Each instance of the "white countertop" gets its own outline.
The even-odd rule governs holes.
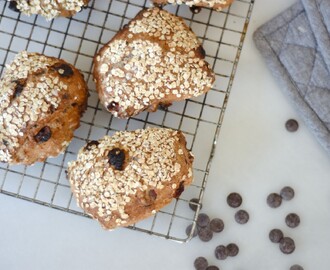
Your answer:
[[[259,26],[296,1],[290,0],[260,0],[256,2],[231,95],[206,191],[203,210],[213,217],[221,217],[225,223],[225,229],[222,233],[214,235],[213,240],[205,244],[197,238],[186,244],[181,244],[125,229],[120,229],[110,232],[103,231],[94,221],[44,207],[6,196],[0,194],[0,269],[9,270],[25,269],[30,270],[115,269],[155,269],[162,270],[175,269],[186,270],[193,269],[193,261],[198,256],[205,256],[211,264],[216,264],[223,270],[288,270],[290,265],[299,263],[307,270],[328,270],[330,263],[330,165],[330,158],[317,142],[298,116],[275,82],[252,42],[252,33]],[[237,225],[234,220],[235,211],[226,205],[226,196],[234,190],[242,194],[244,201],[242,207],[250,213],[250,221],[245,225]],[[292,255],[283,255],[276,244],[272,244],[268,239],[268,232],[275,227],[282,229],[285,234],[295,239],[296,249]],[[293,186],[297,194],[292,201],[283,203],[279,209],[270,209],[265,202],[268,193],[277,192],[285,185]],[[240,246],[239,256],[218,262],[213,255],[215,246],[235,242]],[[295,229],[288,228],[284,222],[285,215],[290,212],[297,212],[301,218],[301,225]],[[296,118],[301,125],[297,133],[290,133],[285,130],[284,123],[289,118]]]

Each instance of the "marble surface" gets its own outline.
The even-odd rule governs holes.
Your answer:
[[[186,270],[193,269],[193,261],[198,256],[205,256],[211,264],[217,265],[223,270],[288,270],[291,264],[299,263],[307,270],[329,270],[330,259],[328,255],[330,248],[330,158],[319,145],[300,119],[281,91],[263,62],[252,41],[252,33],[260,25],[295,2],[291,0],[260,0],[256,2],[229,103],[204,199],[204,210],[212,217],[221,217],[225,223],[225,230],[206,244],[195,238],[187,244],[181,244],[125,229],[120,229],[110,232],[103,231],[94,221],[33,204],[0,194],[0,269],[10,270],[27,269],[36,270],[51,269],[91,269],[95,270],[112,269],[155,269],[162,270],[175,269]],[[242,207],[250,213],[250,221],[245,225],[235,224],[234,217],[235,211],[226,205],[226,195],[233,190],[241,193],[244,201]],[[268,239],[269,230],[276,227],[282,229],[285,235],[291,236],[296,242],[296,251],[291,255],[283,255],[276,244],[272,244]],[[283,203],[279,209],[270,209],[266,203],[266,197],[271,192],[278,192],[285,185],[293,186],[297,194],[292,201]],[[239,256],[218,262],[214,256],[214,248],[220,244],[234,242],[240,246]],[[295,229],[290,229],[285,225],[284,218],[290,212],[297,212],[301,218],[301,225]],[[288,133],[283,126],[288,118],[296,118],[301,125],[297,133]]]

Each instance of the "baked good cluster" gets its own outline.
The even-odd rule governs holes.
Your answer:
[[[233,0],[204,0],[192,1],[154,0],[154,7],[142,10],[109,41],[98,52],[94,58],[93,78],[100,101],[110,116],[127,119],[144,111],[155,112],[159,106],[168,107],[173,103],[201,95],[210,90],[215,80],[215,75],[205,58],[205,52],[197,36],[186,24],[183,19],[163,9],[161,5],[169,3],[211,8],[218,10],[230,4]],[[68,177],[72,190],[79,206],[107,229],[131,225],[154,214],[174,199],[179,197],[186,186],[190,185],[193,179],[193,155],[187,148],[184,134],[180,131],[163,128],[148,128],[132,131],[120,131],[111,136],[106,136],[96,141],[89,141],[80,150],[76,160],[68,163]],[[64,60],[33,52],[21,51],[6,68],[0,81],[0,161],[12,165],[17,164],[30,165],[58,155],[66,150],[79,126],[82,115],[87,110],[88,86],[81,71]],[[42,16],[49,20],[59,17],[71,17],[88,5],[88,0],[17,0],[7,3],[9,8],[28,16],[34,14]]]

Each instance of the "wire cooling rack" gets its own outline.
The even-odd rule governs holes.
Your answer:
[[[221,127],[236,69],[253,7],[254,0],[237,0],[228,8],[220,12],[204,9],[198,14],[193,14],[187,6],[168,6],[164,8],[184,18],[203,43],[206,54],[206,59],[211,65],[216,74],[215,86],[205,95],[181,102],[177,102],[167,109],[151,113],[144,112],[127,120],[121,120],[113,117],[103,109],[99,102],[91,74],[93,57],[102,45],[108,42],[115,34],[120,29],[144,7],[149,7],[150,3],[144,0],[91,0],[87,8],[72,18],[59,18],[49,22],[40,16],[28,17],[10,10],[8,1],[0,0],[0,76],[3,72],[5,63],[9,63],[20,50],[43,53],[50,56],[62,58],[79,68],[85,74],[91,94],[88,101],[88,109],[82,118],[80,128],[75,132],[75,136],[65,153],[55,158],[50,158],[45,162],[29,166],[10,166],[0,163],[0,192],[4,194],[74,214],[89,217],[75,204],[65,172],[68,161],[75,160],[78,150],[88,141],[100,138],[106,134],[110,135],[119,130],[132,130],[152,126],[165,127],[182,130],[186,134],[188,147],[195,153],[194,174],[194,182],[179,198],[150,218],[142,221],[128,228],[181,242],[187,241],[192,237],[186,235],[185,228],[190,224],[195,225],[211,165],[218,135]],[[195,213],[189,209],[189,200],[194,197],[199,198],[198,209]]]

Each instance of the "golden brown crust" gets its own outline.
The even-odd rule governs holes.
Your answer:
[[[8,66],[0,83],[1,102],[0,107],[0,161],[12,164],[32,164],[38,161],[44,161],[47,157],[56,156],[64,150],[72,139],[74,130],[79,127],[80,118],[87,106],[87,86],[81,73],[73,66],[60,59],[49,57],[35,53],[28,53],[23,51],[17,55],[13,62]]]
[[[168,129],[152,128],[152,129],[118,132],[111,137],[107,136],[100,140],[91,142],[81,149],[78,155],[77,161],[70,162],[68,166],[68,175],[72,190],[77,200],[78,205],[101,224],[106,229],[111,229],[121,226],[128,226],[154,214],[163,207],[171,202],[173,198],[178,198],[185,188],[192,180],[192,167],[193,157],[187,149],[184,135],[180,132]],[[123,167],[115,167],[110,159],[112,153],[119,150],[125,153]]]
[[[220,11],[225,8],[232,4],[232,2],[235,0],[153,0],[153,3],[157,5],[162,5],[170,3],[171,4],[183,4],[183,3],[191,7],[195,6],[198,7],[206,7],[211,8],[215,10]]]
[[[49,20],[58,17],[70,17],[74,15],[81,10],[82,7],[87,6],[89,0],[51,0],[53,1],[45,0],[11,0],[16,3],[16,8],[21,12],[27,15],[38,14],[43,16]]]
[[[205,52],[196,36],[182,19],[158,8],[152,8],[140,11],[133,20],[115,35],[111,41],[102,48],[94,58],[94,68],[93,75],[101,102],[111,113],[120,118],[126,118],[137,114],[145,110],[152,111],[157,110],[158,105],[166,104],[168,105],[175,101],[181,100],[200,95],[208,91],[214,82],[214,74],[205,59]]]

